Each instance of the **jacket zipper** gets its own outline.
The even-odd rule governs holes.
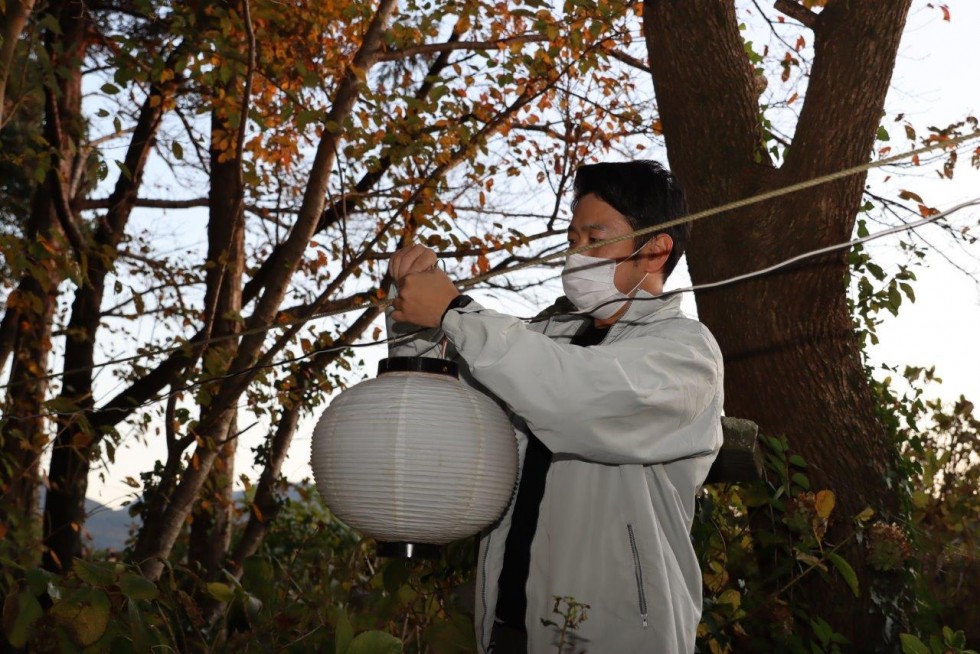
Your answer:
[[[627,524],[628,535],[633,558],[635,579],[637,588],[639,608],[642,620],[643,628],[646,629],[648,625],[648,615],[647,604],[643,584],[642,568],[641,567],[636,540],[632,524]]]
[[[487,595],[487,588],[486,584],[487,578],[487,559],[489,555],[490,540],[492,536],[492,531],[487,535],[481,573],[482,579],[482,584],[481,589],[482,593],[483,613],[483,623],[481,626],[481,638],[484,651],[488,646],[488,642],[486,630],[488,608]]]

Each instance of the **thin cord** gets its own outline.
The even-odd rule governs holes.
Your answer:
[[[732,285],[753,278],[764,276],[804,260],[869,242],[890,235],[913,230],[941,219],[967,207],[980,205],[980,196],[956,205],[945,211],[915,221],[876,232],[860,238],[806,252],[767,267],[721,280],[669,290],[650,297],[634,297],[629,299],[636,301],[644,301],[661,299],[677,294],[704,290]],[[593,311],[606,305],[623,302],[623,298],[617,298],[599,304],[588,311]],[[584,312],[570,312],[577,315]],[[553,315],[570,315],[558,313]],[[536,318],[526,320],[541,320]]]
[[[548,261],[656,232],[678,225],[688,223],[724,213],[841,179],[933,151],[962,145],[980,136],[980,129],[969,134],[947,139],[906,152],[863,164],[732,202],[612,238],[530,259],[507,268],[481,274],[458,283],[459,288],[468,288],[494,277],[529,268]],[[36,379],[41,380],[55,379],[66,375],[144,359],[150,356],[173,353],[192,345],[197,346],[269,331],[294,324],[342,314],[357,310],[376,308],[386,308],[392,304],[391,300],[380,301],[315,313],[305,317],[284,321],[271,325],[257,327],[234,334],[208,338],[200,342],[189,342],[184,345],[173,346],[61,372],[49,374]],[[0,385],[0,390],[6,389],[19,382]]]
[[[658,300],[678,294],[728,286],[750,279],[764,276],[807,259],[862,244],[894,234],[911,231],[949,216],[967,207],[980,205],[980,197],[957,204],[946,210],[919,220],[878,231],[863,237],[806,252],[761,269],[717,281],[670,290],[648,297],[633,297],[631,301],[643,301]],[[101,410],[133,411],[145,407],[206,383],[227,379],[255,370],[270,369],[296,362],[316,355],[345,349],[395,343],[407,340],[429,329],[420,328],[411,332],[375,341],[328,347],[277,362],[248,368],[232,373],[201,379],[166,394],[160,395],[135,406],[110,408]],[[84,410],[54,414],[39,414],[23,417],[10,416],[11,419],[26,420],[42,417],[66,417],[89,412]],[[535,322],[563,315],[583,315],[580,310],[530,318],[517,318],[524,321]],[[440,347],[444,357],[448,338],[437,339],[418,357]],[[590,311],[609,304],[624,302],[620,297],[601,303]],[[444,333],[438,329],[436,333]]]

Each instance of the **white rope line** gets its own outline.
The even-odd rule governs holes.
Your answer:
[[[980,130],[967,134],[942,140],[912,150],[765,192],[611,238],[533,258],[507,268],[478,275],[457,283],[459,288],[469,288],[489,279],[539,265],[546,262],[607,245],[661,231],[673,226],[693,222],[810,188],[825,184],[937,150],[956,149],[968,142],[980,137]],[[379,301],[319,312],[303,317],[245,330],[237,334],[214,338],[203,341],[168,347],[103,362],[94,365],[47,375],[36,379],[55,379],[77,371],[92,370],[137,360],[143,360],[151,356],[174,353],[188,347],[198,347],[215,342],[273,330],[294,324],[347,313],[375,308],[384,309],[392,304],[391,298]],[[672,292],[683,292],[719,286],[729,280],[722,280],[708,285],[697,286]],[[932,222],[974,202],[974,201],[930,217]],[[849,241],[830,248],[837,249],[848,247],[857,243]],[[357,345],[361,346],[387,343],[386,339]],[[12,383],[0,385],[0,390],[8,388]],[[927,222],[918,221],[909,225],[921,225]],[[816,254],[808,253],[799,257],[816,256]],[[237,374],[242,374],[252,368],[247,368]],[[776,266],[791,264],[784,262]],[[899,227],[908,228],[908,224]]]
[[[631,301],[645,301],[656,300],[682,293],[722,287],[769,274],[807,259],[869,242],[891,235],[911,231],[942,219],[967,207],[980,205],[980,197],[959,203],[948,209],[913,222],[884,229],[866,236],[799,254],[765,268],[717,281],[670,290],[648,297],[633,297]],[[201,379],[131,407],[116,407],[116,411],[131,411],[148,406],[201,385],[242,375],[254,370],[272,368],[303,360],[318,355],[346,349],[406,341],[429,329],[421,328],[405,334],[371,342],[342,345],[315,350],[300,356],[273,363],[247,368],[237,372]],[[10,417],[22,420],[57,415],[63,417],[85,413],[85,409],[57,414],[39,414],[21,417]],[[446,338],[435,341],[422,355],[440,346],[445,355]],[[558,315],[573,315],[558,313],[534,318],[520,318],[526,321],[537,321],[549,319]],[[624,301],[620,298],[603,303],[594,308]],[[435,333],[440,334],[442,329],[437,329]],[[572,312],[577,316],[581,312]]]
[[[980,196],[970,200],[962,202],[942,212],[928,216],[916,221],[878,231],[863,237],[806,252],[761,269],[716,281],[669,290],[650,297],[631,298],[640,301],[660,299],[677,294],[723,287],[765,275],[814,257],[859,245],[894,234],[910,231],[939,220],[967,207],[980,205]],[[596,308],[624,301],[620,298],[597,305]]]

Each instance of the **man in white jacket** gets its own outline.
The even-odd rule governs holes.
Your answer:
[[[687,225],[569,255],[562,275],[567,301],[558,300],[548,319],[529,323],[485,308],[461,293],[437,264],[434,251],[418,245],[395,252],[388,268],[399,289],[388,323],[392,336],[422,327],[434,329],[392,348],[391,355],[425,355],[443,335],[466,380],[503,402],[512,415],[522,455],[519,488],[505,515],[481,537],[477,574],[476,629],[480,652],[554,652],[558,643],[561,618],[553,613],[556,598],[569,597],[591,608],[562,652],[690,654],[701,612],[701,572],[689,537],[696,495],[721,445],[722,357],[714,339],[703,325],[680,314],[679,296],[657,297],[683,251],[690,229]],[[576,174],[573,217],[568,230],[569,246],[575,248],[665,222],[684,213],[683,198],[671,175],[654,161],[584,165]]]

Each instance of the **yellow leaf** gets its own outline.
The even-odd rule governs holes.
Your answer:
[[[818,516],[824,519],[827,519],[831,513],[835,505],[835,497],[833,492],[828,490],[822,490],[817,493],[816,500],[816,512]]]
[[[726,589],[720,596],[716,603],[727,604],[737,609],[740,605],[741,601],[740,593],[734,589]]]

